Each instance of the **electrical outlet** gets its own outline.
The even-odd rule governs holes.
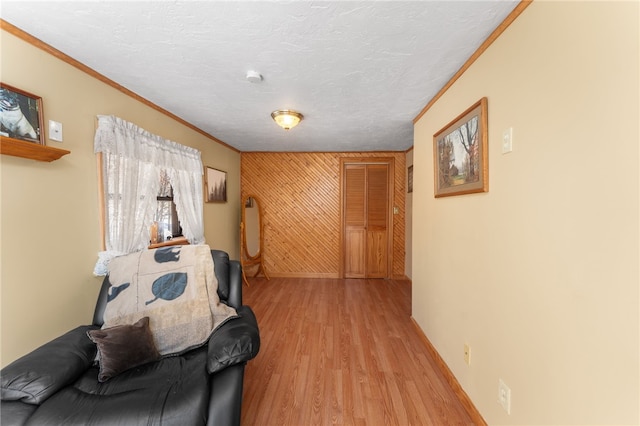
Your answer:
[[[467,344],[465,344],[464,347],[464,359],[466,364],[469,365],[470,365],[470,346]]]
[[[509,387],[504,383],[502,379],[499,379],[498,396],[498,402],[510,416],[511,396],[511,391]]]

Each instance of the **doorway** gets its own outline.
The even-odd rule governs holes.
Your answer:
[[[391,245],[393,240],[392,218],[394,163],[394,158],[377,157],[373,158],[341,158],[341,276],[345,278],[389,278],[391,273],[392,257]]]

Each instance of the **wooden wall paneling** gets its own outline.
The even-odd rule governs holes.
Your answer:
[[[404,240],[405,152],[337,153],[308,153],[250,152],[241,154],[241,187],[242,199],[248,194],[256,194],[263,203],[265,265],[272,277],[291,277],[338,278],[340,265],[340,157],[393,157],[395,162],[394,179],[394,206],[398,208],[398,214],[393,214],[393,258],[392,271],[394,277],[404,277]]]
[[[407,188],[406,183],[406,153],[399,153],[394,156],[394,169],[393,173],[394,179],[394,202],[393,209],[397,210],[397,214],[392,215],[394,241],[393,239],[393,255],[392,274],[395,279],[403,279],[407,278],[405,275],[405,237],[406,233],[405,218],[406,210],[405,201]]]

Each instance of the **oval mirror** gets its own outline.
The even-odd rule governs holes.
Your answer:
[[[244,206],[244,222],[246,253],[249,259],[259,256],[261,248],[260,234],[261,224],[259,201],[253,196],[250,196],[246,198]]]
[[[258,266],[256,271],[254,277],[258,275],[261,271],[268,280],[269,278],[263,263],[263,235],[262,208],[258,198],[254,195],[248,195],[243,199],[242,206],[241,231],[241,255],[242,273],[245,283],[249,285],[246,276],[247,270],[253,266]]]

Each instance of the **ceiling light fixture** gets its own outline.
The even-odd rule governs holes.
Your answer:
[[[275,122],[284,129],[288,130],[296,126],[303,119],[303,115],[295,111],[291,110],[278,110],[271,113],[271,115]]]

